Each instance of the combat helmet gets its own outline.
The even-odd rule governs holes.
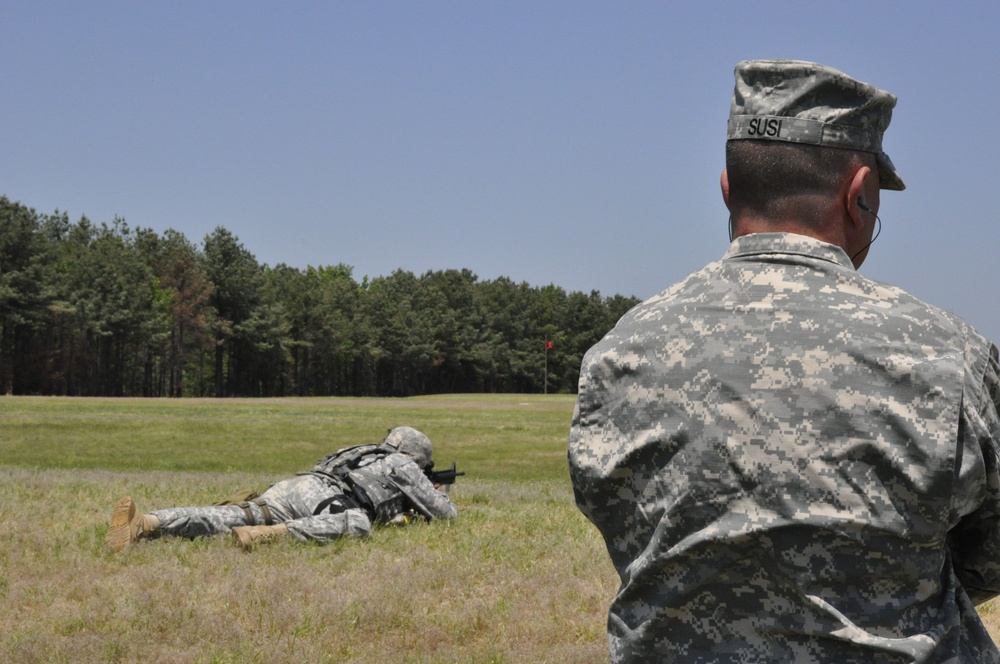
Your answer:
[[[427,436],[414,428],[404,426],[392,429],[383,442],[383,446],[407,455],[414,459],[418,466],[425,470],[433,466],[431,442]]]

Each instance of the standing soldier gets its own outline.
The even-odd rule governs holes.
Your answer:
[[[1000,657],[974,606],[1000,593],[1000,390],[997,348],[961,319],[856,272],[868,254],[878,222],[880,189],[902,190],[905,186],[881,145],[896,99],[887,92],[816,63],[779,60],[742,62],[736,68],[721,192],[730,211],[732,243],[724,256],[632,310],[584,357],[569,444],[569,459],[577,504],[602,533],[622,583],[609,611],[610,650],[614,662],[998,662]]]

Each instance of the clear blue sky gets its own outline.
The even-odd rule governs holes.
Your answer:
[[[884,144],[909,188],[882,196],[883,231],[861,271],[900,286],[969,320],[994,340],[1000,339],[998,174],[1000,87],[1000,3],[994,2],[354,2],[61,2],[0,0],[0,194],[38,210],[109,223],[118,215],[132,226],[179,230],[198,245],[218,225],[232,231],[261,264],[353,265],[355,277],[466,267],[485,280],[503,276],[533,284],[647,297],[725,252],[727,215],[718,190],[734,64],[741,59],[781,57],[819,61],[888,90],[900,98]]]

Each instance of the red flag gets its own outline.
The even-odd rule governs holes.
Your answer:
[[[550,350],[554,347],[553,346],[552,342],[547,339],[545,341],[545,351]]]

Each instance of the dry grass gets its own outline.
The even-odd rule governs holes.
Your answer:
[[[0,409],[0,534],[0,662],[606,662],[605,619],[616,578],[597,533],[575,509],[565,467],[565,438],[572,398],[495,398],[373,401],[295,400],[247,403],[108,400],[1,400]],[[368,442],[388,425],[413,423],[430,433],[443,464],[455,459],[468,473],[452,492],[461,514],[456,522],[381,529],[365,540],[347,540],[323,547],[286,540],[244,554],[223,537],[190,541],[165,538],[137,544],[122,556],[109,553],[103,544],[112,504],[128,492],[145,508],[211,503],[241,486],[265,487],[347,442]]]
[[[142,499],[141,507],[205,502],[209,497],[206,486],[223,486],[235,479],[253,483],[266,477],[173,472],[131,473],[96,471],[3,469],[0,473],[0,518],[5,539],[0,549],[0,600],[6,609],[0,615],[0,661],[23,662],[595,662],[606,660],[604,625],[606,606],[614,587],[614,577],[595,532],[574,511],[571,494],[557,482],[512,487],[496,481],[471,480],[454,492],[463,512],[457,522],[378,530],[370,539],[344,541],[323,547],[283,540],[244,554],[223,537],[190,541],[166,538],[137,544],[121,556],[103,548],[108,514],[112,502],[127,490]]]
[[[1000,642],[1000,600],[995,598],[977,607],[978,612],[994,642]]]

